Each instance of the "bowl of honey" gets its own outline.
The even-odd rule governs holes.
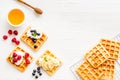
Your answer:
[[[9,10],[11,11],[8,13],[8,17],[7,20],[8,18],[8,22],[11,26],[15,27],[17,27],[21,26],[24,21],[25,17],[24,12],[21,10],[16,8],[16,9]]]

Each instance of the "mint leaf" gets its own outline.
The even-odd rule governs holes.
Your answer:
[[[47,58],[45,57],[44,58],[44,59],[47,63]]]
[[[36,37],[38,35],[35,33],[33,33],[32,36]]]

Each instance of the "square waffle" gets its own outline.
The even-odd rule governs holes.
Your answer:
[[[48,75],[53,75],[58,69],[62,64],[62,61],[58,59],[55,55],[48,50],[46,50],[44,54],[40,56],[36,62],[36,63],[39,67],[43,67],[41,66],[40,65],[39,60],[42,56],[43,57],[47,55],[52,57],[58,60],[60,64],[59,66],[55,67],[51,70],[46,70],[43,68],[46,72]]]
[[[38,51],[43,44],[44,44],[47,39],[48,38],[46,34],[42,33],[42,37],[36,40],[38,41],[35,43],[33,42],[31,38],[27,36],[27,31],[31,29],[31,27],[28,27],[24,32],[21,37],[21,40],[24,42],[35,51]],[[38,47],[35,47],[36,46]]]
[[[109,58],[110,56],[107,50],[99,43],[100,44],[98,44],[94,47],[88,52],[86,53],[85,57],[88,61],[88,63],[89,61],[91,65],[95,68],[96,68]]]
[[[101,77],[102,73],[101,70],[97,69],[98,68],[93,68],[93,66],[91,66],[91,65],[86,59],[76,70],[76,72],[79,76],[80,77],[84,80],[97,80]]]
[[[118,59],[119,58],[120,48],[120,42],[118,42],[110,40],[105,39],[101,39],[100,43],[101,41],[101,43],[106,49],[109,53],[110,54],[110,58],[114,59]]]
[[[8,63],[9,63],[17,69],[22,72],[24,72],[27,68],[27,67],[30,65],[25,63],[25,58],[23,57],[22,63],[19,65],[15,65],[15,64],[11,62],[10,57],[12,53],[16,51],[20,51],[24,53],[26,53],[26,51],[18,46],[16,47],[15,48],[10,54],[7,58],[8,59],[6,59]],[[29,58],[31,62],[33,58],[33,57],[30,55]]]
[[[99,80],[114,80],[114,76],[115,70],[114,72],[115,66],[115,60],[109,59],[107,60],[102,64],[101,64],[99,68],[103,73],[103,74]]]

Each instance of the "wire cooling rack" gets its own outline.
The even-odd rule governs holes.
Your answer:
[[[79,65],[83,63],[84,59],[82,58],[79,60],[77,60],[74,62],[73,63],[70,67],[70,69],[73,74],[76,78],[78,80],[82,80],[82,78],[80,78],[77,74],[75,70],[76,70]],[[116,62],[115,69],[114,80],[120,80],[120,57]],[[113,40],[118,41],[120,41],[120,33],[114,37]]]
[[[82,80],[82,78],[80,78],[77,74],[75,70],[76,70],[78,66],[84,62],[84,59],[80,59],[82,60],[79,60],[71,65],[70,68],[71,71],[76,78],[78,80]],[[119,61],[120,63],[120,58],[118,61],[117,60],[116,62],[115,69],[114,80],[120,80],[120,64],[118,62]]]

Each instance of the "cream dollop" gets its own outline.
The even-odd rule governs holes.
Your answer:
[[[21,59],[14,63],[17,65],[20,65],[22,63],[23,59],[24,53],[20,51],[17,51],[15,52],[16,54],[21,56]],[[11,57],[13,55],[12,53]]]
[[[41,38],[42,34],[42,33],[39,29],[35,28],[31,28],[27,31],[27,35],[28,37],[36,39]],[[35,30],[36,32],[40,34],[40,35],[33,36],[31,30]]]
[[[45,70],[51,70],[55,67],[59,66],[60,65],[60,61],[57,59],[47,55],[45,56],[40,58],[39,61],[40,66]]]

